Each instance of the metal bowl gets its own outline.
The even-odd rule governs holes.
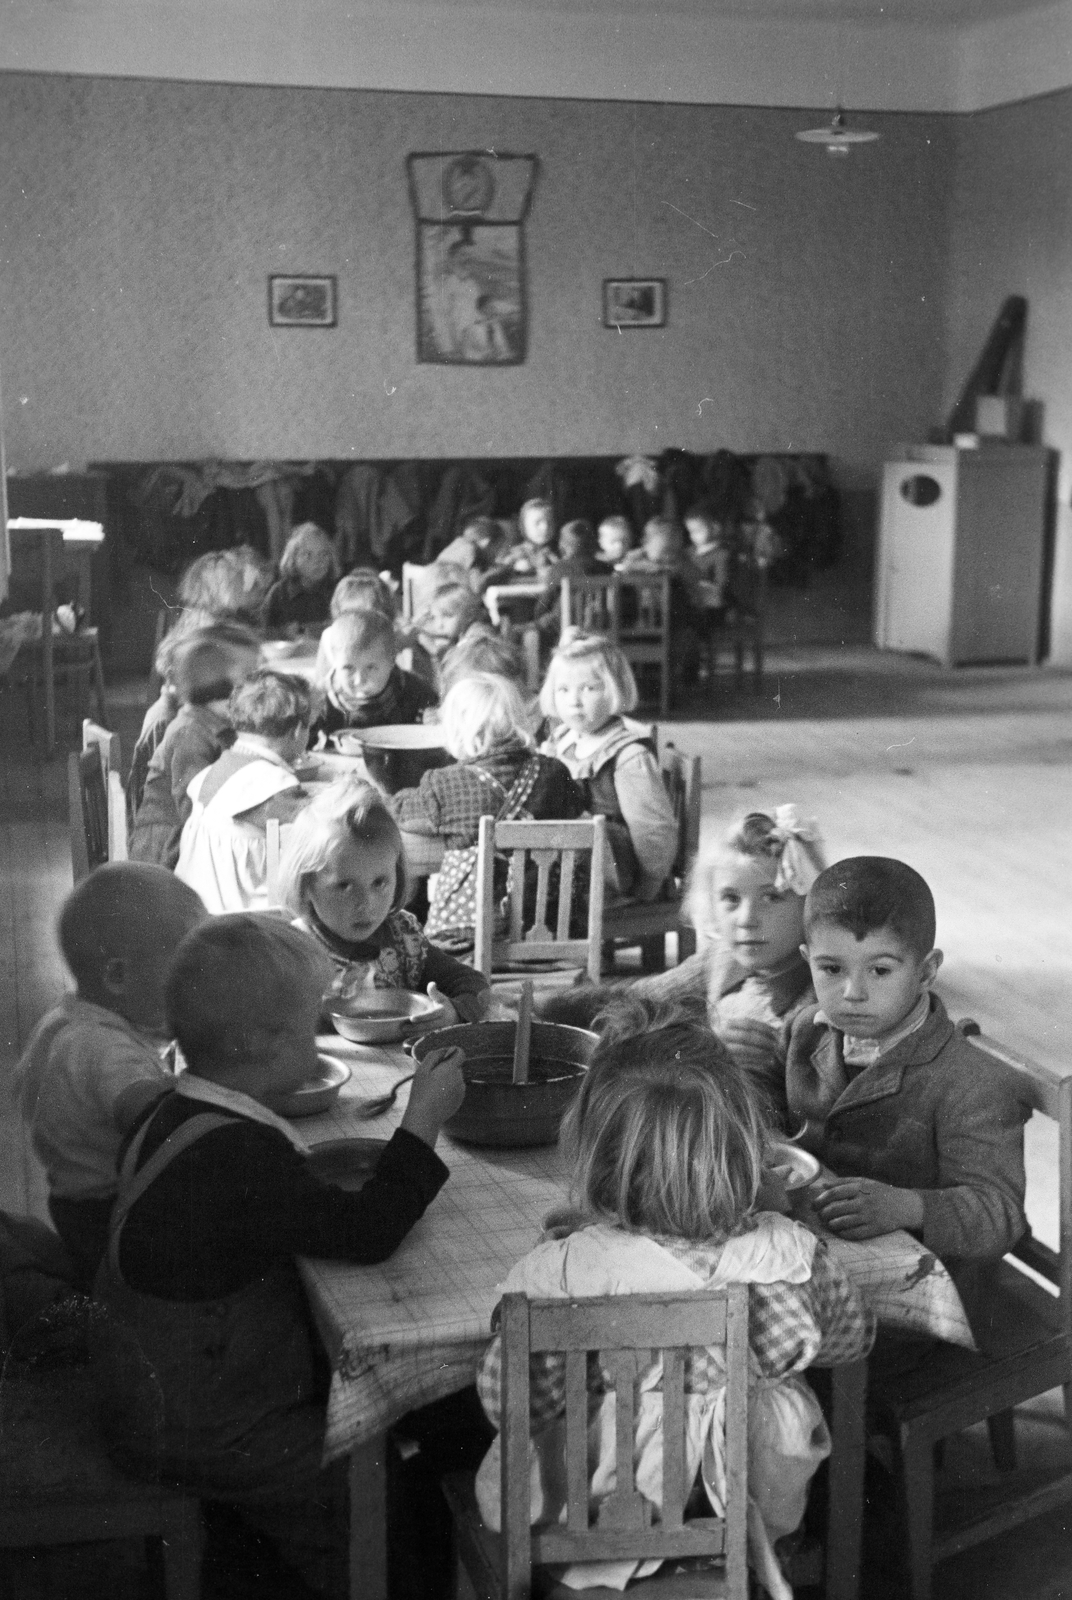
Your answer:
[[[319,1054],[320,1071],[317,1076],[308,1080],[289,1095],[273,1100],[272,1109],[282,1116],[296,1118],[318,1114],[328,1109],[336,1101],[342,1088],[351,1076],[351,1069],[345,1063],[330,1055]]]
[[[443,1008],[426,996],[400,989],[369,989],[342,1003],[335,997],[328,997],[328,1010],[335,1030],[344,1038],[360,1044],[398,1043],[415,1024],[431,1025],[443,1017]]]
[[[787,1142],[773,1141],[767,1145],[764,1157],[764,1167],[775,1175],[788,1191],[806,1187],[820,1174],[820,1164],[816,1157],[809,1152]]]
[[[363,757],[369,776],[388,793],[418,785],[425,771],[452,764],[452,758],[443,746],[442,728],[435,724],[401,724],[362,729],[343,729],[334,736],[339,751],[346,755]]]
[[[437,1047],[458,1046],[465,1054],[466,1093],[462,1106],[444,1125],[444,1131],[457,1142],[501,1148],[537,1146],[556,1142],[561,1118],[575,1094],[599,1038],[587,1030],[551,1023],[533,1023],[531,1041],[530,1082],[515,1086],[511,1080],[516,1026],[515,1022],[460,1025],[430,1032],[411,1045],[412,1053],[419,1062]]]

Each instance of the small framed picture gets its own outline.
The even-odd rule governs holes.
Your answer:
[[[603,325],[609,328],[657,328],[665,325],[667,308],[667,279],[608,279],[603,281]]]
[[[269,324],[278,327],[335,327],[337,320],[337,280],[335,276],[312,276],[270,275],[268,281]]]

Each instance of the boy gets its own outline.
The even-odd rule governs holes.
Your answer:
[[[58,929],[60,947],[78,988],[38,1023],[16,1071],[20,1107],[48,1181],[50,1214],[77,1270],[80,1286],[89,1288],[107,1243],[109,1222],[116,1193],[116,1160],[122,1137],[143,1110],[173,1081],[159,1054],[167,1037],[164,1010],[164,984],[167,967],[180,940],[207,915],[196,893],[159,866],[126,862],[103,865],[78,884],[62,908]]]
[[[370,1264],[390,1257],[441,1188],[449,1174],[433,1150],[441,1125],[464,1098],[460,1050],[437,1051],[417,1069],[401,1126],[386,1145],[373,1176],[358,1193],[323,1184],[310,1172],[302,1139],[270,1107],[317,1072],[316,1025],[331,973],[327,958],[301,930],[254,914],[213,918],[182,941],[166,984],[167,1013],[189,1067],[169,1094],[143,1118],[121,1159],[120,1193],[109,1256],[97,1279],[97,1296],[113,1315],[106,1323],[111,1432],[132,1465],[184,1481],[205,1498],[241,1508],[242,1517],[266,1534],[317,1593],[345,1594],[345,1540],[336,1515],[337,1473],[321,1471],[325,1419],[326,1375],[294,1261],[298,1254]]]
[[[312,735],[330,735],[347,728],[360,728],[420,722],[424,711],[438,704],[435,692],[417,676],[397,666],[395,658],[399,646],[393,621],[376,610],[347,613],[337,618],[322,636],[321,654],[326,666],[326,705],[312,729]]]
[[[627,518],[621,515],[612,515],[600,522],[597,532],[598,546],[597,558],[602,569],[614,569],[623,561],[634,545],[633,529]]]
[[[935,947],[935,911],[931,891],[921,876],[899,860],[867,856],[843,860],[819,874],[805,900],[805,954],[819,1003],[798,1015],[791,1031],[787,1067],[788,1118],[807,1121],[806,1143],[838,1177],[821,1186],[814,1204],[821,1221],[836,1234],[861,1241],[902,1227],[914,1232],[950,1268],[971,1318],[984,1263],[1001,1259],[1025,1230],[1022,1111],[1011,1083],[956,1032],[940,999],[929,991],[943,957]]]

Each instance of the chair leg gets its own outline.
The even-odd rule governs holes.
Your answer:
[[[1016,1466],[1015,1415],[1014,1410],[1010,1409],[987,1417],[987,1425],[992,1453],[995,1465],[1000,1473],[1007,1473],[1014,1471]]]
[[[921,1441],[906,1437],[902,1431],[900,1446],[903,1490],[905,1502],[910,1594],[912,1600],[930,1600],[931,1592],[934,1496],[933,1444],[925,1438]]]
[[[642,940],[640,945],[641,951],[641,970],[646,973],[653,973],[665,971],[665,935],[660,934]]]

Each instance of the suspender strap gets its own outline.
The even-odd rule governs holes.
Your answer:
[[[140,1170],[136,1170],[137,1160],[152,1118],[148,1118],[129,1146],[121,1167],[119,1196],[111,1219],[109,1245],[109,1261],[114,1272],[119,1278],[118,1248],[121,1231],[130,1210],[152,1183],[176,1157],[213,1129],[232,1125],[237,1119],[213,1112],[203,1112],[189,1119],[167,1137]]]

